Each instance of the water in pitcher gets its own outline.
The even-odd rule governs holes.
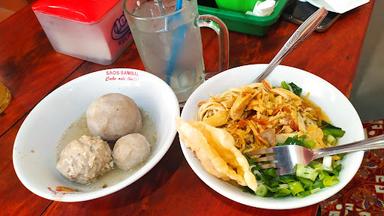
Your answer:
[[[185,102],[194,89],[204,81],[204,69],[201,42],[200,29],[195,25],[196,11],[195,6],[188,1],[184,1],[183,8],[180,13],[161,19],[155,19],[150,22],[144,22],[131,26],[131,30],[134,35],[134,39],[140,55],[146,69],[164,80],[172,87],[178,98],[179,102]],[[174,13],[174,6],[161,8],[153,2],[146,2],[133,12],[135,16],[146,17],[156,17],[171,13]]]

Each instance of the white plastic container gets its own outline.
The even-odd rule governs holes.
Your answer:
[[[106,65],[113,63],[117,58],[132,41],[132,37],[127,22],[123,13],[122,4],[122,0],[39,0],[32,5],[33,10],[54,49],[58,52],[96,63]]]

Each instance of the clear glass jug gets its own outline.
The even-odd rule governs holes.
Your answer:
[[[176,0],[125,0],[124,5],[124,11],[128,22],[137,48],[146,70],[165,80],[171,87],[176,94],[180,103],[185,102],[191,93],[204,81],[205,77],[200,27],[207,27],[213,29],[217,34],[219,38],[218,58],[219,64],[219,71],[227,70],[229,61],[229,50],[228,31],[224,23],[217,17],[210,15],[199,15],[198,13],[196,0],[184,0],[181,9],[176,10]]]

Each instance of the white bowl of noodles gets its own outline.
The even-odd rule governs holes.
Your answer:
[[[339,178],[340,182],[333,186],[324,188],[317,192],[303,198],[293,197],[278,198],[268,197],[260,197],[243,191],[241,187],[231,184],[216,177],[210,174],[205,170],[196,156],[181,140],[180,142],[183,153],[188,163],[201,180],[218,193],[234,201],[250,206],[268,209],[290,209],[308,206],[322,201],[337,193],[351,180],[359,168],[364,155],[363,151],[347,154],[342,160],[343,169],[340,172]],[[267,81],[273,86],[280,86],[282,81],[293,82],[303,89],[303,94],[309,93],[309,99],[321,108],[323,112],[327,115],[333,124],[342,128],[346,132],[344,136],[338,140],[338,145],[349,143],[355,141],[361,140],[365,138],[363,127],[357,112],[347,98],[336,88],[326,81],[310,73],[299,69],[286,66],[279,66],[268,76]],[[211,96],[217,95],[232,88],[239,87],[249,84],[261,73],[266,66],[264,63],[259,65],[248,65],[230,69],[211,78],[196,89],[187,101],[182,112],[181,118],[185,120],[197,120],[198,106],[199,102],[207,99]]]

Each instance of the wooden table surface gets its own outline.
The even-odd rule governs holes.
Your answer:
[[[249,207],[239,204],[220,195],[204,184],[193,172],[182,155],[177,136],[169,151],[159,163],[147,174],[133,184],[111,195],[91,201],[72,203],[53,202],[37,196],[24,187],[18,179],[13,168],[12,159],[13,144],[20,125],[31,110],[42,98],[61,85],[75,78],[93,71],[107,68],[120,67],[143,69],[143,66],[133,43],[113,65],[105,66],[95,64],[57,53],[53,50],[46,36],[31,9],[27,6],[0,24],[0,80],[10,88],[13,98],[11,104],[0,117],[0,197],[1,215],[72,215],[85,214],[112,215],[127,214],[131,215],[146,214],[177,215],[214,215],[218,214],[233,215],[315,215],[318,207],[314,205],[299,209],[279,211],[274,211]],[[314,34],[284,60],[283,64],[306,70],[325,79],[342,91],[345,95],[349,95],[356,70],[364,38],[374,3],[371,2],[342,16],[327,32]],[[281,20],[270,29],[267,36],[263,38],[230,32],[230,67],[258,63],[268,63],[298,26]],[[207,71],[215,71],[217,65],[216,58],[217,40],[212,32],[204,30],[202,32],[205,62]]]

